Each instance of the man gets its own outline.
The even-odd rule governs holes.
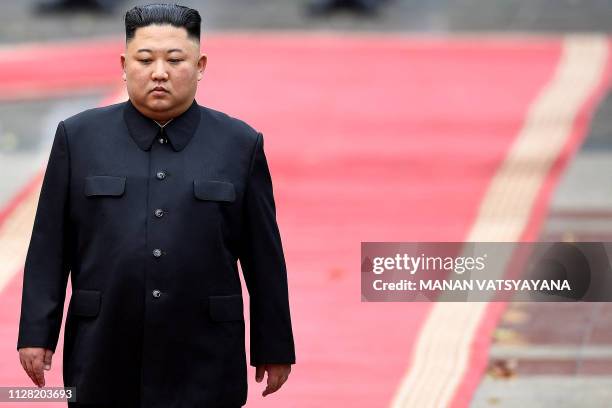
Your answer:
[[[313,15],[320,15],[329,14],[339,9],[345,8],[356,12],[371,15],[377,14],[379,6],[384,0],[312,0],[307,3],[307,11]]]
[[[110,14],[113,12],[118,0],[43,0],[33,5],[33,12],[42,14],[55,13],[69,13],[83,11],[87,11],[100,14]]]
[[[264,152],[262,135],[243,122],[197,104],[194,97],[208,58],[199,49],[201,18],[196,10],[176,5],[152,5],[133,8],[126,13],[126,51],[120,57],[130,101],[82,112],[59,123],[46,171],[25,266],[18,348],[22,365],[37,386],[44,386],[44,366],[49,370],[60,328],[67,280],[70,272],[73,291],[68,311],[64,343],[64,384],[76,387],[77,406],[132,407],[238,407],[246,403],[247,392],[243,308],[237,261],[241,264],[250,300],[250,364],[256,368],[256,380],[260,383],[267,371],[267,385],[264,396],[279,389],[288,377],[295,360],[284,257],[276,221],[272,185]]]

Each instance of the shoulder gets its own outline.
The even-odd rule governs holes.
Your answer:
[[[260,133],[253,127],[244,121],[228,114],[211,108],[200,105],[200,107],[202,114],[202,119],[207,126],[210,126],[220,131],[225,135],[236,139],[244,143],[254,144],[260,136]]]
[[[122,102],[106,106],[93,108],[85,110],[67,118],[62,121],[67,132],[76,131],[93,126],[98,126],[101,124],[109,125],[114,123],[118,120],[122,119],[124,108],[127,102]]]

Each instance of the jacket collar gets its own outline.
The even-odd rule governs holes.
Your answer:
[[[164,135],[169,139],[170,143],[175,151],[180,151],[187,145],[193,136],[200,122],[200,110],[198,104],[194,98],[193,104],[184,112],[164,125]],[[124,110],[124,118],[130,134],[136,143],[141,149],[146,151],[150,150],[155,138],[159,136],[160,127],[154,120],[144,115],[136,109],[128,98]]]

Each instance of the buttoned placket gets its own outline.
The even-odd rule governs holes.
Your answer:
[[[193,184],[193,163],[185,158],[184,148],[197,133],[200,124],[201,112],[195,99],[188,110],[162,125],[138,111],[131,101],[127,102],[124,112],[124,118],[131,137],[144,154],[143,166],[141,171],[145,184],[145,195],[142,209],[144,213],[143,219],[144,249],[142,259],[144,279],[143,296],[143,319],[141,345],[141,401],[140,408],[159,408],[159,384],[165,383],[164,371],[158,368],[165,364],[164,353],[159,351],[172,346],[168,336],[160,335],[168,325],[168,317],[174,312],[172,308],[182,294],[183,287],[177,284],[177,266],[180,262],[182,247],[177,232],[185,221],[181,216],[179,199],[184,199],[185,190],[194,195]]]
[[[164,129],[172,120],[172,118],[165,123],[163,125],[156,121],[154,122],[160,127],[159,134],[157,140],[161,145],[168,145],[168,140],[165,134]],[[166,212],[162,208],[157,208],[153,211],[156,218],[162,218]],[[156,178],[161,181],[166,179],[166,171],[162,170],[156,171]],[[155,258],[160,258],[164,253],[163,249],[159,248],[154,248],[152,253]],[[152,294],[154,298],[161,298],[162,292],[158,289],[153,289]]]
[[[167,275],[173,255],[169,250],[171,237],[167,235],[168,223],[172,221],[168,211],[171,193],[177,181],[174,174],[177,170],[175,153],[165,133],[164,128],[170,121],[163,125],[159,124],[159,132],[148,152],[149,164],[149,179],[147,195],[146,240],[149,260],[146,275],[146,291],[145,320],[143,344],[143,352],[148,358],[142,361],[143,388],[142,401],[142,406],[153,406],[154,402],[149,400],[155,393],[153,385],[160,381],[155,370],[162,362],[162,358],[158,361],[159,350],[164,350],[165,344],[163,338],[156,335],[157,331],[163,329],[165,323],[160,318],[166,314],[164,309],[173,295],[169,290],[169,281],[172,277]]]

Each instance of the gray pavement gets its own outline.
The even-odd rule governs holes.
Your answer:
[[[589,408],[612,407],[612,303],[511,303],[494,334],[487,373],[477,391],[471,406],[475,408],[538,407]],[[567,167],[553,196],[548,217],[540,235],[540,241],[612,241],[612,183],[609,178],[612,173],[612,125],[611,121],[612,98],[608,95],[599,106],[591,124],[585,141],[574,160]]]
[[[304,6],[307,2],[300,0],[187,0],[179,3],[198,8],[203,18],[204,33],[225,30],[322,30],[349,31],[443,33],[463,31],[586,32],[609,32],[612,28],[612,0],[397,0],[386,0],[380,8],[380,12],[373,16],[362,16],[346,11],[341,11],[328,16],[313,18],[306,13]],[[58,39],[94,37],[120,34],[124,31],[122,18],[126,10],[135,5],[147,2],[119,1],[114,12],[105,16],[81,12],[69,15],[53,15],[41,16],[31,13],[36,0],[22,0],[18,2],[3,1],[0,16],[0,43],[53,41]]]
[[[550,375],[548,376],[526,377],[501,382],[488,378],[483,381],[480,392],[471,406],[475,408],[523,408],[575,408],[579,407],[598,408],[610,408],[612,399],[612,376],[604,376],[593,378],[575,378],[563,376]]]
[[[0,181],[0,209],[41,169],[48,157],[55,132],[59,121],[84,109],[94,107],[98,105],[103,95],[81,95],[76,97],[52,99],[36,101],[17,101],[0,104],[0,174],[9,175]]]

